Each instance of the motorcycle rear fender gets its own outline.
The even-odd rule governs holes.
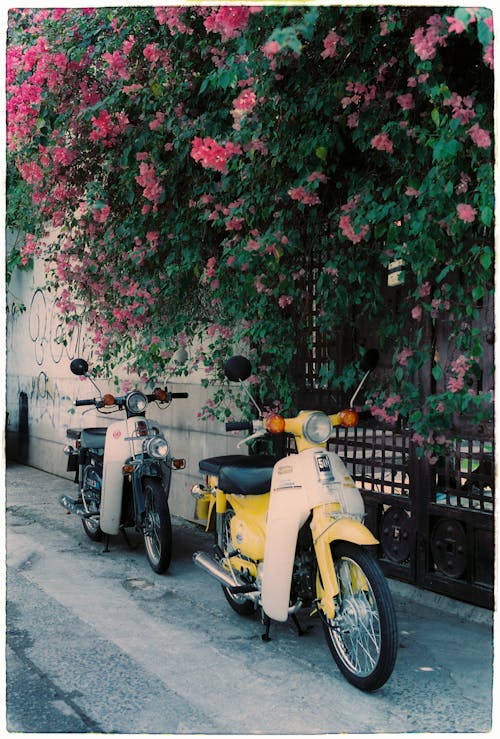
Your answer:
[[[341,540],[350,542],[362,546],[375,545],[379,542],[366,527],[358,521],[348,518],[338,518],[332,522],[332,518],[328,513],[329,506],[322,506],[314,509],[311,527],[317,562],[322,584],[320,600],[318,606],[328,619],[333,619],[335,614],[334,597],[340,592],[334,566],[331,548],[332,542]]]

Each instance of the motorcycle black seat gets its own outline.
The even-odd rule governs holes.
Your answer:
[[[91,428],[86,428],[82,429],[80,437],[81,445],[86,448],[95,449],[102,449],[105,445],[105,437],[107,429],[106,427],[95,427]]]
[[[278,458],[270,455],[225,455],[200,460],[199,465],[200,471],[217,476],[219,488],[226,492],[241,495],[260,495],[270,491],[272,472]]]

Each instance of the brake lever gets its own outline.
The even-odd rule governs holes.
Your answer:
[[[267,430],[263,428],[258,430],[251,435],[241,440],[236,444],[238,448],[245,444],[249,443],[253,440],[260,437],[264,436],[267,434]]]

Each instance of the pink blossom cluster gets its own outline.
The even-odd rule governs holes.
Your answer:
[[[489,148],[491,145],[491,140],[490,133],[486,130],[482,129],[477,123],[469,128],[467,132],[475,144],[480,148]]]
[[[143,187],[143,197],[150,201],[156,205],[159,203],[160,199],[164,192],[164,190],[160,185],[154,165],[150,164],[145,161],[141,161],[139,165],[139,175],[135,176],[135,179],[140,186]]]
[[[233,128],[240,130],[242,119],[247,115],[252,112],[257,102],[257,98],[255,93],[251,87],[243,90],[237,98],[233,101],[231,115],[233,116],[234,122]]]
[[[406,367],[408,363],[408,360],[412,357],[414,353],[412,349],[405,348],[399,352],[397,356],[397,360],[400,365],[404,367]]]
[[[393,407],[401,401],[400,395],[395,395],[387,398],[381,406],[372,405],[370,410],[373,416],[382,422],[393,426],[397,421],[399,417],[399,411]],[[392,409],[392,413],[388,412]]]
[[[167,25],[171,34],[174,35],[176,32],[186,34],[192,34],[193,30],[186,25],[182,19],[187,9],[180,7],[162,7],[156,6],[154,10],[157,21],[161,25]]]
[[[350,240],[351,242],[356,244],[362,241],[369,231],[369,225],[365,224],[360,227],[359,231],[356,232],[353,225],[349,214],[339,216],[339,226],[344,236]]]
[[[128,68],[128,62],[126,58],[119,50],[116,50],[112,53],[108,52],[104,53],[102,58],[107,63],[108,67],[105,74],[108,79],[122,79],[126,81],[130,79],[130,72]]]
[[[109,148],[115,145],[118,137],[126,130],[129,124],[128,116],[121,112],[116,113],[113,118],[106,109],[100,111],[98,116],[92,116],[93,129],[90,133],[89,137],[92,141],[99,142],[104,146]]]
[[[289,189],[288,193],[291,198],[305,205],[311,206],[320,204],[321,201],[318,195],[308,190],[303,186],[298,186],[298,187]]]
[[[202,167],[216,170],[223,173],[227,172],[227,163],[230,158],[241,153],[242,150],[240,145],[229,142],[222,144],[217,143],[213,138],[209,137],[202,138],[194,137],[192,144],[191,155],[194,160],[201,163]]]
[[[448,30],[439,14],[434,14],[428,18],[427,23],[428,28],[422,27],[417,28],[410,40],[416,55],[422,60],[430,60],[434,58],[437,52],[437,47],[446,45],[446,38],[448,34]]]
[[[377,150],[389,153],[393,153],[394,148],[391,140],[388,134],[383,131],[372,138],[370,143],[371,147]]]
[[[345,39],[338,34],[333,28],[327,35],[323,41],[324,51],[319,55],[323,58],[335,57],[337,54],[337,46],[341,44],[345,45],[346,43]]]
[[[447,106],[452,108],[452,118],[458,120],[464,125],[473,120],[476,114],[473,107],[474,99],[472,96],[467,96],[463,97],[457,93],[453,92],[450,97],[443,99],[443,106]]]
[[[237,6],[232,7],[228,6],[224,6],[215,10],[205,19],[204,24],[207,31],[219,33],[223,41],[235,38],[241,34],[245,29],[248,23],[249,17],[252,13],[258,13],[263,9],[256,6],[251,7]]]
[[[351,94],[341,99],[341,104],[344,109],[351,105],[355,105],[361,108],[367,108],[375,100],[377,93],[377,87],[374,85],[369,85],[359,82],[351,82],[346,85],[346,91]]]
[[[458,218],[462,221],[466,223],[470,223],[474,222],[476,215],[476,210],[471,205],[464,203],[459,203],[456,207]]]
[[[447,388],[453,393],[458,392],[464,388],[465,375],[470,368],[472,361],[464,355],[460,355],[452,364],[451,369],[455,376],[448,379]]]

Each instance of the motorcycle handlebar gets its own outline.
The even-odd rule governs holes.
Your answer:
[[[225,424],[226,431],[231,431],[248,430],[253,431],[253,423],[250,421],[230,421]]]
[[[76,399],[74,403],[75,406],[83,406],[92,405],[96,404],[96,403],[95,399]]]
[[[188,398],[189,396],[190,395],[186,392],[172,392],[171,394],[170,392],[170,397],[174,399],[175,398]]]

